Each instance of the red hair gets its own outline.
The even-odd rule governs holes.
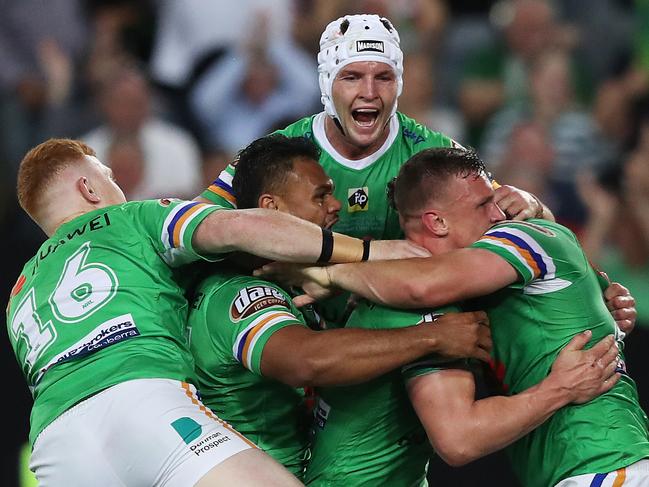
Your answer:
[[[28,152],[20,163],[17,181],[17,194],[20,205],[29,215],[34,215],[41,197],[46,191],[48,185],[55,176],[72,163],[83,160],[85,156],[96,156],[95,150],[80,141],[69,139],[50,139],[33,148]]]

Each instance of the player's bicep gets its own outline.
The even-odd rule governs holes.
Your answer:
[[[446,443],[454,440],[456,436],[454,428],[462,422],[470,412],[475,399],[475,382],[473,374],[469,370],[457,369],[447,369],[424,375],[419,375],[408,380],[406,386],[410,400],[434,448],[439,451],[444,451]]]
[[[306,344],[316,332],[299,323],[295,317],[295,323],[274,331],[267,341],[262,352],[260,366],[262,375],[289,384],[296,384],[300,382],[301,371],[306,367],[305,358],[301,352]]]
[[[428,298],[426,305],[440,305],[489,294],[505,287],[517,281],[519,277],[515,269],[504,259],[498,255],[487,250],[474,248],[458,250],[448,254],[448,258],[444,260],[444,265],[433,269],[429,273],[430,278],[420,281],[428,288],[426,292]]]

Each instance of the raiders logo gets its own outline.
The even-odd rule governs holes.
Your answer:
[[[237,322],[261,310],[274,306],[282,306],[290,310],[290,306],[285,297],[277,289],[267,286],[251,286],[241,289],[231,304],[230,311],[230,317],[232,321]]]
[[[170,205],[171,201],[171,199],[167,198],[160,198],[158,202],[161,206],[166,207]]]
[[[348,212],[367,211],[368,209],[369,190],[368,187],[364,187],[360,188],[348,188]]]

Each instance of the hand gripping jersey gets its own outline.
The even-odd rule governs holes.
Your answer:
[[[287,326],[306,326],[302,315],[294,306],[289,295],[275,284],[249,276],[230,274],[211,275],[199,285],[190,314],[190,347],[195,359],[197,375],[204,404],[217,412],[219,416],[281,463],[299,478],[303,476],[308,449],[308,425],[303,389],[297,389],[261,375],[261,359],[264,347],[273,333]]]
[[[328,141],[324,129],[326,114],[322,113],[302,119],[277,132],[289,137],[305,137],[314,141],[322,151],[320,161],[326,173],[331,177],[335,184],[334,196],[340,200],[342,204],[338,222],[332,230],[359,238],[370,237],[377,239],[390,239],[401,238],[402,234],[399,225],[397,213],[390,207],[386,195],[387,184],[398,174],[400,168],[412,155],[426,148],[458,146],[455,142],[442,134],[432,131],[413,120],[398,112],[390,119],[389,136],[381,148],[373,154],[361,160],[349,160],[340,155]],[[232,193],[232,179],[235,169],[230,165],[219,176],[200,196],[223,206],[229,205],[236,206],[236,200]]]
[[[320,388],[314,428],[315,434],[311,461],[307,467],[306,480],[307,485],[320,486],[347,485],[356,487],[365,486],[415,487],[427,485],[426,474],[428,461],[433,452],[424,430],[411,404],[405,388],[406,381],[410,378],[451,367],[464,365],[465,361],[448,362],[439,357],[433,355],[365,383],[352,386]],[[433,326],[434,313],[391,309],[362,301],[350,317],[346,327],[374,329],[400,328],[420,323],[420,326]]]
[[[185,340],[185,325],[188,306],[181,289],[173,279],[173,267],[201,258],[191,246],[192,236],[199,223],[219,207],[193,202],[161,200],[127,203],[92,211],[64,224],[42,245],[37,253],[25,266],[11,294],[7,310],[7,327],[10,341],[34,398],[31,420],[30,439],[32,443],[43,428],[74,404],[106,388],[128,380],[142,378],[165,378],[195,383],[192,362]]]
[[[536,384],[547,376],[557,355],[573,336],[587,329],[593,330],[593,337],[590,346],[609,334],[616,333],[617,328],[604,303],[598,279],[573,234],[561,225],[542,220],[531,220],[527,222],[504,222],[493,227],[472,246],[494,252],[511,264],[519,274],[518,282],[478,301],[478,307],[487,310],[491,324],[496,370],[510,394],[516,394]],[[609,472],[628,465],[649,455],[649,441],[646,416],[639,406],[634,382],[626,373],[611,391],[585,404],[565,406],[538,428],[508,448],[513,467],[525,487],[548,487],[567,477],[586,473]]]

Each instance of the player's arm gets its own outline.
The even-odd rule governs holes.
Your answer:
[[[283,260],[295,262],[352,262],[361,260],[364,253],[363,241],[337,233],[327,232],[316,225],[286,213],[263,209],[246,209],[244,210],[225,210],[212,212],[199,224],[193,236],[192,244],[195,250],[202,254],[211,254],[235,251],[241,251],[275,260]]]
[[[451,369],[412,378],[407,382],[407,389],[412,403],[436,452],[450,465],[460,466],[509,445],[543,423],[560,408],[571,403],[583,403],[609,390],[619,379],[619,374],[615,374],[616,360],[618,351],[612,336],[607,337],[589,350],[581,350],[591,338],[590,331],[578,335],[565,347],[553,365],[551,373],[540,383],[518,394],[511,396],[495,396],[475,401],[475,382],[471,372]]]
[[[214,211],[201,221],[193,235],[192,246],[200,254],[211,254],[238,251],[252,254],[273,260],[308,263],[323,262],[353,262],[370,259],[405,258],[421,254],[421,249],[405,241],[379,241],[371,244],[362,240],[326,230],[314,224],[286,213],[260,208],[252,209]]]
[[[327,386],[353,384],[369,380],[423,356],[434,353],[451,358],[467,357],[488,360],[491,347],[491,337],[486,314],[482,312],[446,313],[431,324],[422,324],[398,329],[380,330],[358,329],[353,328],[317,331],[298,325],[285,327],[273,333],[264,347],[261,359],[261,374],[293,386]]]
[[[354,264],[342,264],[325,267],[310,267],[276,264],[266,265],[254,273],[302,288],[308,296],[301,296],[295,299],[296,304],[305,304],[325,297],[335,288],[346,289],[372,301],[399,308],[419,308],[436,307],[469,298],[489,294],[518,280],[518,273],[506,260],[494,253],[483,249],[468,248],[430,257]]]

